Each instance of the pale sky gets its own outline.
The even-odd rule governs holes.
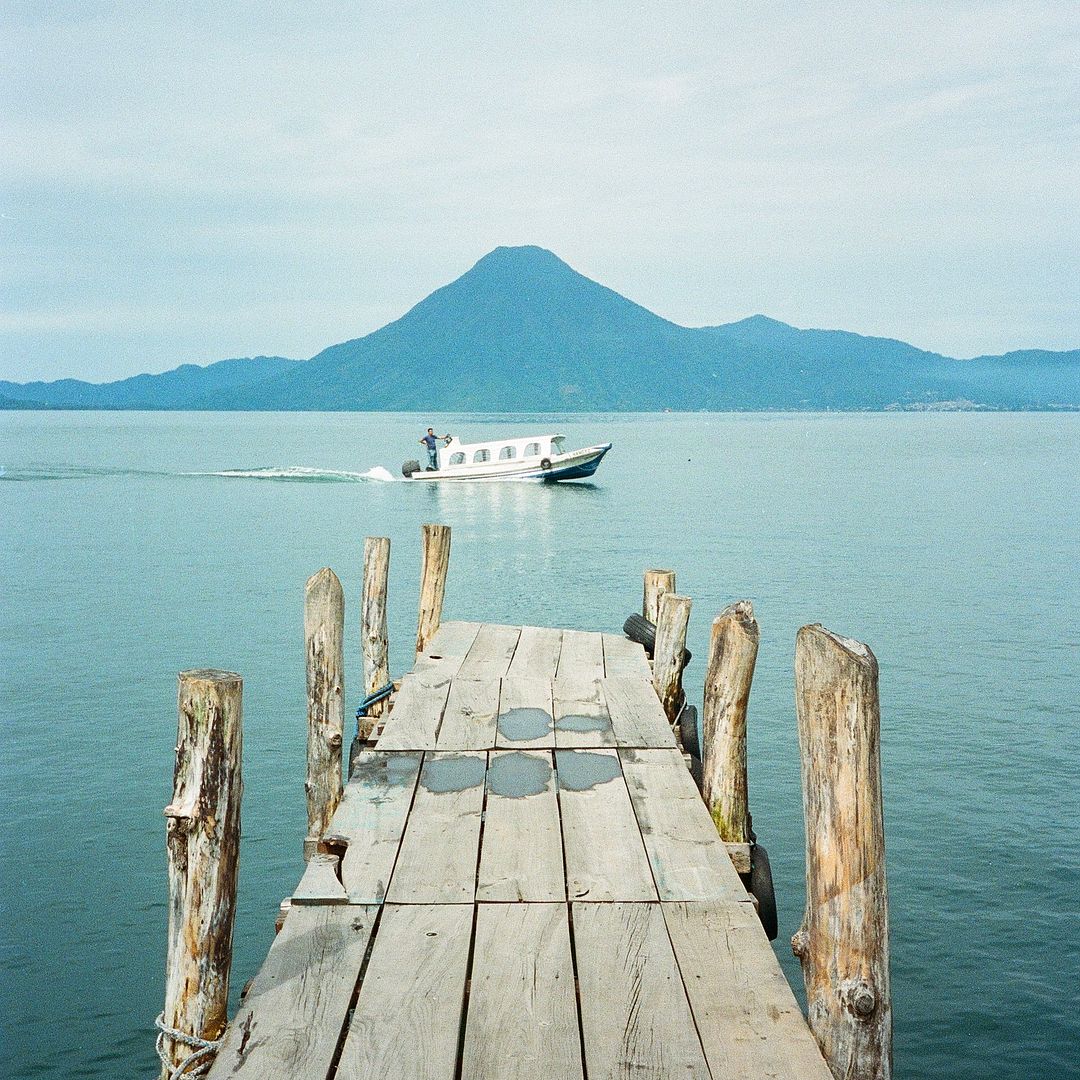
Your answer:
[[[895,337],[959,357],[1024,347],[1080,348],[1080,1],[755,2],[373,3],[122,3],[7,0],[0,14],[0,379],[106,379],[235,356],[273,354],[300,358],[388,323],[500,243],[547,246],[583,273],[684,326],[717,324],[760,312],[792,323]]]

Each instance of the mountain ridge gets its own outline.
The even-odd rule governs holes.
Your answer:
[[[577,272],[547,249],[527,246],[494,248],[464,274],[427,295],[397,319],[368,334],[329,346],[305,362],[273,357],[226,361],[200,369],[188,364],[157,376],[138,376],[105,385],[68,380],[33,384],[0,383],[0,398],[53,407],[92,408],[541,412],[698,410],[987,408],[992,409],[1080,409],[1080,351],[1023,350],[959,360],[891,339],[837,330],[800,329],[761,314],[715,326],[683,327]]]

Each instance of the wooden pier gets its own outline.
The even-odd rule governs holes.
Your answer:
[[[307,863],[266,960],[213,1051],[177,1075],[284,1080],[560,1080],[775,1078],[831,1080],[831,1070],[781,971],[745,884],[746,835],[726,844],[679,748],[644,648],[619,634],[470,622],[440,622],[441,582],[437,605],[421,603],[420,651],[385,712],[353,759],[341,793],[320,772],[341,773],[320,733],[340,714],[340,682],[310,674],[339,672],[340,635],[319,620],[341,625],[335,582],[316,575],[309,584],[309,737]],[[888,1077],[888,1068],[854,1053],[850,1077]],[[176,1065],[201,1039],[168,1045],[162,1059]],[[167,998],[165,1031],[185,1027],[181,1010]],[[689,602],[669,607],[685,632]]]

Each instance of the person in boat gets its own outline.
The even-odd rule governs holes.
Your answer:
[[[444,445],[448,444],[451,438],[449,434],[442,436],[435,436],[433,432],[433,428],[428,427],[427,434],[418,441],[426,447],[428,458],[427,471],[437,471],[439,467],[438,454],[438,442],[442,441]]]

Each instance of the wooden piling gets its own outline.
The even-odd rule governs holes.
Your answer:
[[[342,795],[342,750],[344,727],[344,595],[339,579],[330,568],[322,568],[306,582],[304,616],[307,668],[308,722],[306,791],[308,816],[308,836],[304,846],[305,857],[309,857],[326,830]]]
[[[659,621],[659,608],[660,598],[667,593],[675,593],[676,579],[674,571],[662,569],[647,569],[644,573],[642,616],[655,624]]]
[[[190,1057],[189,1068],[206,1063],[215,1050],[202,1044],[218,1040],[226,1026],[239,849],[242,784],[242,678],[234,673],[212,670],[190,670],[179,674],[177,739],[172,802],[166,807],[169,909],[164,1010],[159,1020],[158,1050],[164,1079]]]
[[[383,537],[366,537],[364,547],[364,569],[361,636],[365,697],[383,688],[390,680],[388,654],[387,599],[390,552],[390,539]],[[361,740],[368,739],[376,720],[386,710],[386,701],[371,705],[358,723],[358,734]]]
[[[451,531],[449,526],[425,523],[422,527],[422,561],[416,651],[417,656],[424,650],[440,625],[451,544]]]
[[[889,967],[888,912],[879,745],[878,665],[870,649],[859,642],[837,636],[817,624],[800,629],[796,643],[795,677],[806,835],[806,909],[802,925],[791,943],[801,962],[806,986],[809,1024],[834,1075],[852,1080],[890,1080],[892,1068],[892,1022]]]
[[[705,679],[702,725],[703,737],[702,780],[703,796],[722,839],[727,843],[744,844],[749,843],[749,821],[746,740],[747,708],[759,643],[759,630],[750,601],[738,601],[724,609],[712,623],[709,659]]]
[[[682,684],[682,676],[687,629],[691,606],[691,599],[671,593],[665,593],[660,597],[653,660],[653,684],[670,723],[674,724],[685,700]]]

